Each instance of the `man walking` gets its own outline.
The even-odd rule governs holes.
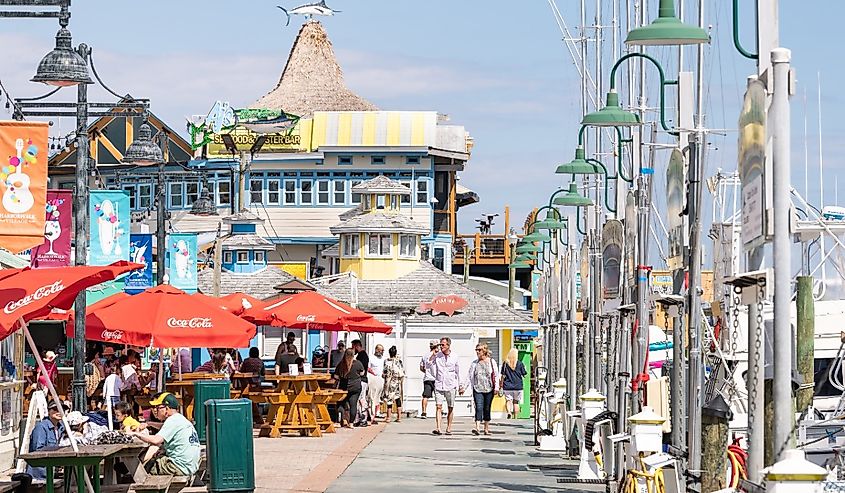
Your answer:
[[[383,357],[384,351],[383,345],[377,344],[374,353],[369,359],[369,364],[367,369],[368,377],[368,393],[370,401],[371,420],[371,424],[374,424],[380,407],[382,393],[384,386],[383,374],[385,358]]]
[[[358,402],[358,416],[362,418],[360,422],[362,426],[366,426],[368,424],[369,420],[366,415],[370,412],[369,393],[369,382],[367,369],[369,368],[369,356],[363,349],[362,341],[360,339],[356,339],[351,342],[351,348],[355,351],[357,360],[360,361],[365,371],[361,378],[361,383],[362,387],[361,392],[361,397]]]
[[[441,436],[441,421],[443,404],[448,407],[445,435],[450,435],[453,421],[453,415],[456,393],[463,394],[463,387],[459,387],[460,373],[457,355],[451,353],[451,339],[443,336],[440,340],[440,352],[430,356],[434,363],[435,379],[436,427],[432,434]]]
[[[430,354],[422,357],[419,366],[420,371],[424,374],[423,383],[423,390],[421,404],[421,411],[420,418],[423,419],[427,418],[427,408],[428,400],[434,396],[435,388],[435,372],[433,358],[437,354],[439,347],[439,343],[435,338],[429,341],[430,349]]]

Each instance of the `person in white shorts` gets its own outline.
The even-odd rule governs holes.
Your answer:
[[[460,384],[460,375],[458,359],[457,355],[453,354],[450,349],[451,339],[443,336],[440,340],[440,352],[430,357],[434,364],[435,382],[436,428],[431,432],[435,435],[441,435],[441,429],[442,409],[445,403],[448,409],[445,435],[451,435],[453,419],[453,413],[456,393],[463,394],[464,389]]]
[[[433,357],[439,352],[439,342],[435,338],[429,341],[430,349],[430,353],[422,357],[419,366],[420,371],[424,374],[423,385],[423,390],[421,402],[421,413],[420,418],[425,419],[427,416],[427,408],[428,400],[434,397],[436,376],[435,375],[434,362]]]
[[[367,371],[368,375],[368,393],[370,405],[371,423],[374,424],[377,417],[381,417],[379,412],[382,392],[384,387],[384,381],[382,375],[384,368],[385,361],[384,354],[384,348],[380,343],[375,346],[374,354],[369,359],[368,367]]]

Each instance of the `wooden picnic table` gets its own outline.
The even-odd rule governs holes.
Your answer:
[[[338,395],[342,391],[328,391],[320,389],[320,382],[331,379],[329,375],[323,374],[298,375],[293,376],[284,374],[264,376],[266,381],[275,382],[276,386],[272,392],[250,392],[245,396],[256,402],[266,402],[270,404],[268,418],[269,424],[261,430],[260,436],[278,437],[283,433],[294,432],[304,436],[319,437],[324,432],[335,432],[334,423],[329,415],[327,406],[331,400],[344,398]]]
[[[85,483],[82,479],[87,473],[85,467],[92,467],[93,473],[90,479],[95,493],[100,493],[100,463],[106,460],[106,467],[113,467],[114,459],[120,457],[129,457],[133,454],[138,455],[147,445],[133,442],[128,444],[100,445],[80,445],[77,452],[71,446],[52,448],[46,448],[35,452],[19,454],[19,458],[23,459],[32,467],[46,467],[46,493],[55,493],[55,483],[54,467],[75,468],[77,481],[77,491],[86,491]],[[111,471],[106,470],[106,481],[110,484],[112,478]]]

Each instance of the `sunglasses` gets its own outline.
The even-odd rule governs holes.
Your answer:
[[[481,351],[484,349],[482,348],[476,348],[475,351]]]

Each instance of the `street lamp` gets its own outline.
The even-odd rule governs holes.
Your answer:
[[[649,45],[653,46],[668,45],[692,45],[709,43],[710,39],[706,31],[698,26],[691,26],[680,21],[675,15],[674,0],[660,0],[658,18],[648,25],[630,30],[624,42],[629,45]]]
[[[563,206],[580,207],[592,206],[594,203],[591,198],[581,195],[578,191],[578,185],[574,181],[570,183],[568,191],[564,195],[553,199],[553,205]]]
[[[512,228],[507,237],[509,253],[508,258],[513,259],[509,265],[508,302],[508,307],[513,308],[514,287],[515,283],[515,269],[530,267],[530,264],[523,260],[515,259],[513,255],[516,243],[520,240]]]
[[[66,28],[69,16],[60,19],[61,27],[56,36],[56,47],[41,59],[35,75],[30,81],[39,82],[53,86],[64,87],[82,84],[93,84],[88,72],[86,58],[72,48],[72,39],[70,31]]]

